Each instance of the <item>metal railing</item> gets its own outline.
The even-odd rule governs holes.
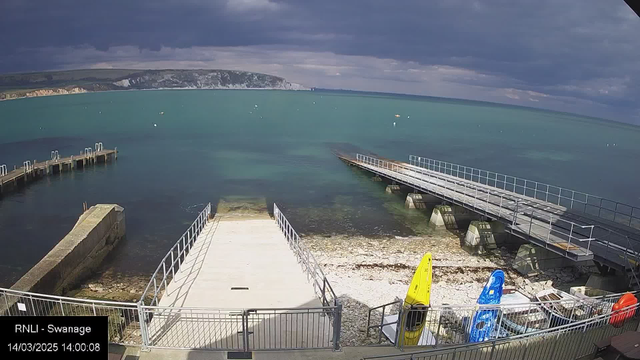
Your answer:
[[[58,161],[60,160],[60,156],[58,150],[54,150],[52,151],[51,152],[51,161]]]
[[[630,205],[581,192],[544,183],[489,171],[427,158],[409,155],[409,164],[448,175],[504,190],[528,197],[544,201],[590,215],[640,229],[640,208]]]
[[[429,334],[426,338],[428,343],[419,345],[433,347],[465,344],[470,342],[472,331],[473,319],[478,315],[493,315],[495,322],[493,328],[485,332],[484,337],[488,340],[494,340],[561,326],[571,322],[581,321],[611,312],[613,306],[624,293],[588,298],[579,298],[550,301],[540,301],[515,304],[483,305],[474,304],[462,305],[443,305],[426,308],[411,308],[402,306],[403,301],[399,300],[370,309],[367,320],[367,336],[371,336],[372,330],[377,332],[376,336],[378,344],[389,341],[399,348],[403,348],[406,328],[401,324],[420,323]],[[383,330],[390,327],[395,328],[395,339],[388,339]],[[631,292],[637,296],[639,292]]]
[[[337,306],[333,307],[307,308],[227,309],[160,307],[143,306],[144,318],[148,320],[148,346],[155,348],[172,348],[241,351],[314,349],[339,349],[339,325],[341,309]],[[327,312],[331,312],[335,316],[327,316]]]
[[[0,165],[0,177],[3,176],[7,175],[8,173],[7,167],[4,163],[3,165]]]
[[[26,160],[28,161],[24,161],[23,164],[24,174],[29,173],[33,171],[33,166],[31,162],[32,161]]]
[[[626,331],[636,331],[638,324],[638,308],[640,304],[636,304],[620,310],[577,322],[550,329],[537,331],[508,338],[488,341],[474,344],[468,344],[394,355],[385,355],[365,357],[364,359],[413,360],[452,360],[456,359],[511,360],[536,360],[540,359],[569,360],[574,360],[595,354],[596,350],[594,343],[622,333]],[[610,326],[611,318],[631,316],[619,327]]]
[[[96,142],[95,145],[95,152],[99,152],[104,150],[103,143],[101,142]]]
[[[341,312],[341,306],[310,308],[281,308],[236,310],[222,309],[144,306],[139,303],[130,303],[81,299],[17,291],[0,287],[0,316],[106,316],[108,320],[108,334],[110,343],[141,346],[148,348],[168,348],[253,351],[251,350],[339,349]]]
[[[376,168],[387,170],[380,174],[396,181],[417,188],[485,216],[506,220],[510,224],[511,228],[530,238],[541,240],[548,249],[567,256],[579,249],[573,249],[569,246],[563,246],[564,251],[553,244],[557,243],[574,244],[587,250],[583,255],[587,256],[593,239],[590,235],[594,225],[582,225],[562,218],[554,214],[544,211],[501,192],[491,190],[491,188],[475,185],[466,181],[453,179],[432,171],[426,171],[421,168],[398,162],[384,160],[366,155],[356,154],[356,161],[374,167],[368,169],[375,172]]]
[[[130,345],[138,345],[142,343],[138,308],[137,304],[120,302],[79,299],[17,291],[9,289],[0,288],[0,316],[108,316],[108,330],[109,342]]]
[[[335,293],[329,282],[323,272],[321,267],[318,263],[313,255],[301,241],[299,236],[295,230],[274,202],[274,217],[277,224],[283,233],[290,247],[303,267],[308,279],[312,281],[313,286],[316,293],[322,301],[323,306],[338,306],[339,302]]]
[[[160,298],[169,283],[175,276],[175,274],[179,269],[200,233],[206,224],[211,213],[211,203],[208,203],[191,225],[172,247],[169,251],[163,258],[153,274],[141,297],[140,301],[144,304],[158,306]]]

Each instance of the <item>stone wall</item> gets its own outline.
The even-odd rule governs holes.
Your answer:
[[[14,290],[52,294],[61,294],[74,285],[84,277],[94,271],[104,258],[124,236],[126,228],[124,208],[114,204],[100,204],[93,206],[83,213],[71,231],[37,264],[10,288]]]

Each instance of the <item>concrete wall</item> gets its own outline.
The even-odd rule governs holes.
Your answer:
[[[125,234],[125,215],[123,207],[113,204],[99,204],[92,207],[82,214],[73,229],[37,264],[10,288],[14,290],[36,292],[51,294],[61,294],[94,270]]]

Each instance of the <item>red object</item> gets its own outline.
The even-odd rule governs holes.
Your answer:
[[[617,328],[621,327],[627,319],[629,319],[635,315],[635,308],[619,311],[623,309],[634,305],[638,303],[637,299],[634,295],[630,293],[626,293],[614,304],[611,311],[615,313],[610,317],[609,323],[613,326]]]

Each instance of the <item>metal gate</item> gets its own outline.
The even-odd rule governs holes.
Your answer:
[[[228,351],[282,350],[301,349],[339,349],[339,338],[342,307],[338,305],[333,307],[276,309],[220,310],[201,308],[186,308],[141,306],[145,325],[142,330],[143,345],[153,348],[168,348]]]

